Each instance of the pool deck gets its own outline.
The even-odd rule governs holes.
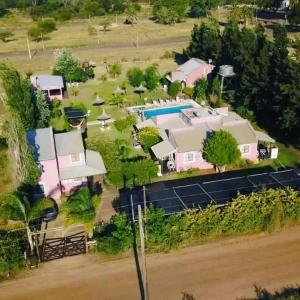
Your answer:
[[[142,112],[146,110],[157,109],[186,105],[190,105],[195,108],[201,107],[199,104],[192,99],[179,99],[175,100],[167,100],[153,101],[153,103],[146,103],[145,105],[133,106],[127,108],[127,111],[131,114],[135,114],[139,117],[140,121],[143,121],[143,114]]]

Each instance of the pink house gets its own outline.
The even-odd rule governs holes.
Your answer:
[[[64,92],[64,84],[62,76],[44,75],[32,75],[30,78],[32,86],[36,89],[38,89],[42,90],[45,94],[48,100],[58,99],[59,100],[63,100]]]
[[[36,161],[40,169],[40,174],[39,183],[37,191],[37,196],[48,197],[58,200],[62,193],[69,194],[80,187],[88,184],[89,179],[96,175],[103,175],[107,173],[102,158],[98,152],[84,149],[81,132],[79,131],[73,131],[65,133],[53,134],[52,127],[47,128],[30,130],[27,135],[29,143],[34,147],[34,152]]]
[[[241,153],[242,159],[246,159],[254,162],[258,162],[258,142],[263,140],[267,141],[271,138],[266,135],[262,136],[260,132],[254,130],[248,120],[242,118],[234,112],[228,111],[228,108],[222,108],[216,109],[201,107],[195,107],[184,109],[179,113],[157,116],[139,123],[136,126],[137,130],[146,127],[153,126],[158,128],[161,136],[162,141],[150,148],[153,154],[160,163],[163,172],[167,170],[181,171],[194,168],[203,169],[213,168],[214,166],[203,159],[203,147],[206,139],[216,130],[224,130],[229,132],[236,140]]]
[[[170,82],[174,82],[177,81],[181,82],[183,88],[186,87],[192,87],[194,86],[196,81],[200,79],[207,79],[208,75],[212,72],[215,66],[206,62],[203,60],[196,58],[191,58],[191,59],[182,65],[178,67],[176,71],[171,72],[169,76],[167,78]]]

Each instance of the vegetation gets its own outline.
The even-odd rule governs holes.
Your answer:
[[[187,0],[154,0],[153,3],[153,14],[158,22],[164,24],[173,24],[179,22],[181,22],[186,16],[189,5],[189,1]]]
[[[9,278],[7,277],[12,277],[18,272],[22,270],[25,266],[25,261],[24,252],[26,249],[26,235],[24,231],[21,230],[13,232],[0,231],[0,281]]]
[[[92,68],[88,68],[84,69],[81,67],[80,62],[77,58],[73,57],[72,53],[69,50],[65,49],[60,49],[62,50],[57,50],[55,53],[55,64],[53,70],[53,74],[55,75],[59,75],[63,76],[66,81],[69,82],[84,82],[88,80],[89,78],[93,78],[94,77],[94,73]]]
[[[201,79],[196,82],[193,92],[193,98],[199,100],[204,100],[206,99],[206,95],[208,88],[208,84],[207,80],[203,79]]]
[[[213,204],[204,209],[194,209],[178,214],[166,216],[162,209],[157,209],[151,205],[148,209],[145,227],[147,234],[147,241],[146,246],[149,252],[157,252],[166,251],[196,242],[213,238],[255,233],[263,231],[272,232],[288,224],[293,224],[299,221],[300,217],[300,198],[298,192],[289,188],[287,189],[272,189],[255,192],[249,195],[238,195],[228,206],[221,208]],[[102,235],[98,240],[98,250],[111,254],[117,254],[129,248],[132,237],[132,232],[129,228],[129,224],[124,215],[119,215],[122,222],[118,222],[118,226],[109,226],[115,223],[114,218],[109,223],[104,225],[99,229]],[[101,246],[103,240],[105,246]]]
[[[298,87],[300,82],[300,63],[288,56],[288,46],[289,42],[287,36],[286,29],[279,25],[274,27],[273,34],[274,39],[272,43],[267,39],[263,27],[259,26],[254,30],[243,27],[241,30],[235,22],[228,22],[222,34],[216,22],[212,21],[195,27],[192,33],[192,40],[187,50],[188,56],[195,56],[207,60],[211,58],[217,66],[225,62],[234,66],[234,70],[236,74],[236,100],[233,104],[236,106],[244,106],[255,113],[257,121],[270,129],[283,136],[291,135],[296,136],[300,128],[300,119],[298,118],[300,106],[297,100],[300,96]]]
[[[215,132],[214,132],[212,136],[207,139],[204,145],[203,151],[203,155],[205,160],[211,163],[219,168],[221,167],[225,169],[226,165],[232,164],[239,160],[241,153],[238,147],[237,142],[233,136],[226,131],[220,130]]]
[[[9,37],[10,38],[14,35],[12,31],[6,30],[0,30],[0,40],[5,43],[8,42]]]
[[[130,128],[137,123],[136,117],[134,115],[130,115],[126,117],[127,118],[116,120],[114,123],[115,128],[120,132],[122,132]]]
[[[168,92],[169,95],[174,98],[180,93],[181,89],[181,83],[178,81],[174,81],[176,82],[173,82],[169,85]]]
[[[53,202],[49,199],[45,199],[39,202],[35,206],[31,206],[29,201],[26,196],[7,193],[9,194],[0,194],[0,220],[7,222],[8,220],[21,221],[26,228],[27,235],[27,239],[31,250],[33,250],[33,246],[32,239],[30,233],[30,222],[33,220],[38,219],[45,208],[53,206]]]
[[[108,72],[111,77],[115,78],[120,76],[122,72],[122,67],[120,63],[119,62],[115,62],[111,64],[108,67]]]
[[[45,97],[44,93],[40,90],[37,90],[36,93],[36,102],[37,112],[36,114],[38,119],[37,120],[37,128],[43,128],[48,127],[51,115],[49,105],[46,100]]]
[[[77,191],[66,200],[61,206],[61,210],[65,217],[65,226],[68,226],[72,224],[83,224],[86,228],[87,232],[91,233],[93,227],[95,222],[97,208],[100,203],[100,198],[96,195],[92,196],[90,192],[88,187],[83,187]]]
[[[130,69],[129,69],[127,73],[127,77],[129,82],[133,87],[137,87],[141,85],[143,83],[144,79],[144,74],[142,70],[139,68],[135,67]]]
[[[138,137],[141,144],[144,150],[148,152],[152,146],[156,144],[161,140],[159,132],[157,128],[155,127],[143,127],[139,132]]]
[[[156,88],[158,84],[160,79],[160,75],[159,74],[156,66],[155,65],[149,66],[151,67],[146,68],[144,75],[144,79],[145,83],[147,89],[151,91],[155,89]]]

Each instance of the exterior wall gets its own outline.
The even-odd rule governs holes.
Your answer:
[[[195,153],[195,160],[192,162],[185,162],[184,159],[185,153],[176,153],[175,155],[175,159],[176,171],[182,171],[194,168],[201,169],[208,169],[213,168],[213,165],[205,161],[202,156],[202,153],[198,151],[190,151]]]
[[[191,87],[193,87],[196,81],[199,79],[204,78],[202,79],[207,79],[207,75],[212,72],[212,71],[214,68],[214,66],[209,64],[204,64],[200,66],[198,68],[186,76],[186,86]]]
[[[170,76],[172,81],[177,81],[177,80],[181,82],[182,81],[183,73],[180,71],[173,71],[172,73],[171,71],[171,76]]]
[[[257,143],[253,143],[251,144],[243,144],[238,146],[242,154],[241,153],[241,158],[243,159],[247,159],[253,161],[253,162],[257,162],[258,158],[257,147],[258,146]],[[250,147],[250,152],[248,153],[244,153],[243,155],[242,150],[244,145],[249,145]]]
[[[86,164],[85,163],[85,158],[84,153],[80,153],[80,161],[76,162],[72,162],[71,157],[71,155],[57,156],[58,163],[59,169],[75,166],[82,165]]]
[[[43,87],[43,89],[48,95],[49,100],[55,100],[53,99],[63,100],[63,92],[61,88],[55,87]],[[60,94],[56,95],[50,95],[51,90],[60,90]]]
[[[83,186],[87,185],[88,181],[87,182],[87,177],[83,177],[75,180],[74,179],[64,180],[61,181],[62,192],[67,193],[65,194],[70,194],[75,190]]]
[[[59,177],[58,172],[57,163],[55,159],[54,160],[42,161],[40,162],[41,168],[41,174],[40,178],[39,183],[44,185],[45,195],[47,197],[53,198],[53,199],[57,200],[60,198],[61,194]]]

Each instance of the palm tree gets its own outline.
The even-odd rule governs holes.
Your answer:
[[[33,250],[33,244],[31,234],[30,226],[30,221],[37,219],[40,217],[45,208],[54,206],[52,200],[46,198],[37,203],[35,206],[30,206],[29,200],[24,197],[20,199],[16,194],[10,193],[0,195],[0,219],[5,220],[12,220],[19,221],[23,222],[26,228],[28,241],[31,251]]]

